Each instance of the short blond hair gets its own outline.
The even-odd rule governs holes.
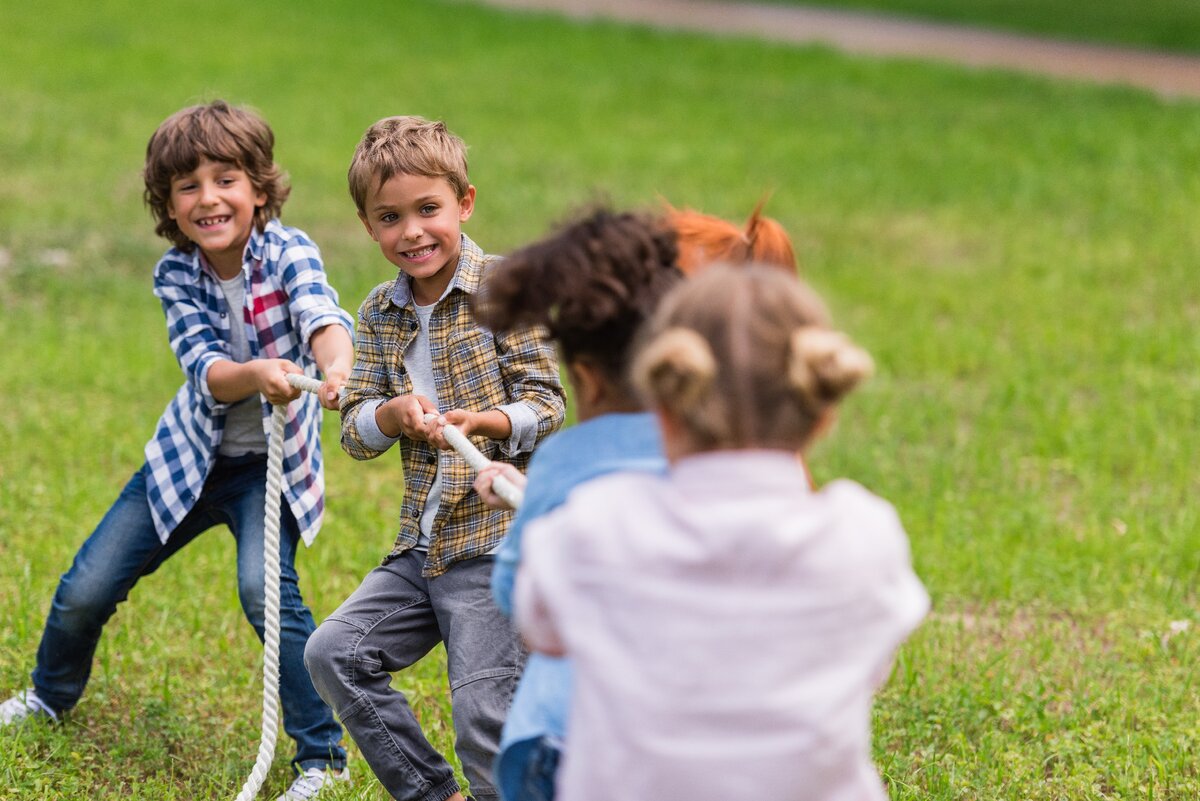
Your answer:
[[[664,410],[681,423],[696,449],[779,448],[797,450],[807,444],[825,414],[872,372],[870,355],[830,327],[828,312],[818,296],[802,282],[774,266],[752,264],[743,266],[714,265],[674,287],[648,324],[632,370],[633,381],[647,405]]]
[[[466,146],[462,139],[449,131],[443,122],[430,120],[417,116],[390,116],[382,119],[370,126],[358,144],[348,171],[349,191],[360,214],[364,214],[368,191],[377,188],[397,174],[446,178],[460,201],[465,197],[469,188]]]

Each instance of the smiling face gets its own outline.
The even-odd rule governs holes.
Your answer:
[[[369,234],[379,245],[384,256],[412,278],[413,299],[420,305],[430,305],[439,299],[453,277],[460,254],[461,224],[467,221],[473,212],[475,188],[469,185],[463,198],[459,199],[447,178],[398,173],[367,194],[361,219]]]
[[[267,194],[255,188],[247,173],[233,164],[204,159],[191,171],[172,178],[167,208],[169,218],[174,220],[183,234],[200,248],[209,263],[222,279],[232,278],[241,270],[243,253],[253,227],[255,210],[267,202]]]

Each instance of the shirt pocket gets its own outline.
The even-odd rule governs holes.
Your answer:
[[[454,407],[477,411],[487,410],[506,403],[509,399],[506,394],[501,368],[501,361],[494,338],[491,334],[475,329],[456,336],[452,339],[448,355],[451,361],[450,374],[456,376],[451,388],[455,396]]]

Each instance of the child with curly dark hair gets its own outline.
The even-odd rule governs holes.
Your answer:
[[[509,255],[489,278],[475,311],[477,319],[490,330],[503,331],[531,324],[545,325],[558,348],[572,387],[578,424],[547,439],[530,460],[525,498],[498,553],[493,576],[493,594],[502,610],[511,615],[511,592],[524,526],[562,504],[570,491],[583,482],[614,471],[660,472],[666,467],[654,418],[645,411],[627,379],[629,353],[637,329],[679,278],[675,232],[658,217],[598,209],[566,225],[551,237]],[[563,660],[536,653],[529,658],[505,724],[494,778],[505,801],[553,797],[554,777],[570,694],[570,666]],[[508,468],[496,462],[475,483],[488,498],[493,477]],[[520,474],[513,470],[504,475],[520,481]]]

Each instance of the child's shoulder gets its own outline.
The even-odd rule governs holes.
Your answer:
[[[815,494],[818,502],[824,505],[830,517],[838,523],[839,537],[845,537],[846,544],[853,542],[864,552],[885,556],[894,556],[898,550],[907,555],[907,538],[899,514],[892,504],[854,481],[847,479],[839,479],[828,484]]]
[[[390,279],[375,286],[366,296],[360,305],[359,312],[360,316],[371,316],[386,308],[394,295],[397,279]]]
[[[303,229],[285,225],[277,218],[273,218],[265,225],[263,230],[252,233],[249,246],[252,256],[271,262],[292,261],[304,259],[311,260],[319,264],[321,259],[318,246]]]
[[[478,291],[486,274],[502,261],[502,257],[495,254],[488,254],[477,244],[464,233],[461,237],[459,260],[457,267],[457,276],[459,284],[463,289],[471,293]]]

